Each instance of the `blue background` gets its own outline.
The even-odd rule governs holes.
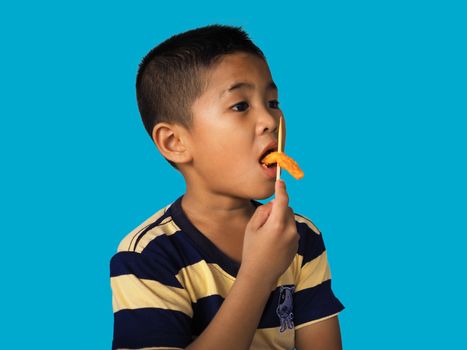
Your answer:
[[[465,347],[464,328],[465,300],[466,174],[466,61],[466,8],[458,1],[363,1],[307,3],[303,2],[169,2],[165,5],[141,1],[137,2],[23,3],[0,5],[1,65],[1,148],[2,280],[1,343],[16,348],[42,347],[50,349],[109,349],[112,336],[112,315],[108,263],[120,240],[134,227],[185,191],[184,179],[166,163],[146,134],[137,110],[134,85],[138,63],[151,48],[175,33],[214,23],[241,25],[267,56],[273,76],[279,87],[281,105],[287,120],[287,151],[301,166],[306,176],[298,182],[284,171],[293,210],[311,218],[323,233],[331,266],[334,292],[347,308],[339,315],[345,349],[443,349]]]

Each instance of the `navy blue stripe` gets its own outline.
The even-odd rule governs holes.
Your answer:
[[[296,215],[308,221],[311,221],[308,218],[298,213],[294,213],[294,215]],[[319,234],[319,233],[315,231],[310,227],[307,225],[309,230],[313,231],[315,234]]]
[[[193,313],[193,334],[197,336],[201,334],[211,321],[214,317],[218,310],[221,306],[224,300],[224,298],[219,295],[213,295],[199,299],[196,303],[192,303]]]
[[[321,234],[316,234],[306,223],[302,223],[296,222],[297,230],[300,236],[299,244],[298,253],[303,256],[302,266],[308,262],[314,259],[322,254],[325,250],[325,245]]]
[[[177,272],[186,266],[194,264],[204,259],[204,258],[197,249],[184,231],[177,231],[177,232],[168,236],[164,235],[159,236],[152,240],[142,252],[152,256],[163,256],[165,261]]]
[[[295,326],[339,312],[345,308],[341,302],[336,298],[331,288],[331,281],[330,279],[314,287],[299,291],[294,294],[294,322]]]
[[[174,276],[184,267],[195,264],[203,260],[207,263],[219,263],[219,257],[214,254],[209,254],[203,250],[201,252],[199,246],[195,244],[187,232],[179,231],[170,235],[163,234],[156,237],[148,243],[141,253],[133,252],[119,252],[114,255],[111,260],[111,277],[131,273],[141,278],[153,279],[172,286],[181,287]],[[234,271],[229,272],[234,273]]]
[[[194,315],[193,316],[193,334],[200,335],[212,320],[220,308],[224,300],[225,299],[218,295],[213,295],[199,299],[196,303],[192,303]],[[280,325],[280,319],[276,311],[279,304],[280,290],[280,286],[278,286],[270,295],[262,314],[260,321],[258,325],[258,329],[264,328],[279,327]]]
[[[179,281],[175,277],[177,271],[170,267],[163,256],[150,256],[140,253],[123,251],[125,252],[117,252],[111,259],[110,264],[110,277],[120,276],[121,275],[132,274],[141,279],[149,279],[154,280],[166,285],[174,287],[183,288]]]
[[[112,345],[112,349],[123,348],[164,347],[176,347],[185,348],[191,341],[191,319],[185,314],[178,311],[153,308],[142,308],[130,310],[126,309],[114,313],[114,328]]]

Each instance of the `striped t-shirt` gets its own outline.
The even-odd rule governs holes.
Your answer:
[[[235,281],[240,265],[231,259],[220,250],[189,221],[181,206],[182,195],[176,200],[158,211],[129,233],[120,243],[117,251],[110,261],[110,275],[114,321],[112,349],[175,349],[184,348],[200,335],[214,317]],[[251,349],[294,349],[295,330],[337,314],[345,308],[331,290],[331,275],[322,235],[308,218],[295,213],[296,226],[300,237],[298,250],[290,266],[279,278],[266,304],[251,345]],[[256,207],[263,204],[251,199]]]

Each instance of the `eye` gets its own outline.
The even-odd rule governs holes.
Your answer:
[[[248,106],[249,106],[247,102],[243,101],[241,102],[240,102],[232,106],[232,108],[234,108],[238,106],[240,107],[240,110],[235,110],[241,112],[248,108]]]
[[[279,101],[277,100],[273,100],[271,101],[270,102],[270,106],[271,108],[275,108],[278,109],[279,107]]]

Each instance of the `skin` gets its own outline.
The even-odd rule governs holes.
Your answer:
[[[274,179],[267,178],[257,161],[266,144],[278,139],[278,130],[279,118],[282,112],[278,106],[278,89],[268,87],[268,83],[273,81],[271,73],[266,62],[257,56],[246,53],[236,53],[223,56],[219,62],[208,71],[206,91],[192,104],[194,127],[189,131],[180,126],[163,123],[156,125],[153,131],[153,139],[162,154],[177,164],[185,179],[186,185],[186,192],[182,200],[182,208],[195,226],[215,243],[221,250],[235,261],[240,262],[243,236],[245,228],[255,209],[249,199],[266,199],[274,193]],[[254,88],[241,88],[221,94],[233,84],[238,82],[250,82]],[[285,142],[285,118],[283,132]]]
[[[298,245],[297,232],[292,232],[287,236],[281,227],[290,218],[289,227],[295,230],[292,210],[289,206],[285,189],[278,192],[274,178],[268,178],[257,161],[265,146],[278,138],[279,117],[282,113],[277,104],[278,90],[268,87],[273,80],[267,63],[258,57],[247,53],[234,53],[222,57],[216,65],[209,69],[207,76],[207,88],[192,106],[194,126],[190,131],[178,125],[159,123],[153,129],[153,139],[160,152],[167,158],[176,163],[185,179],[186,189],[181,205],[189,220],[222,251],[232,259],[240,263],[243,255],[247,257],[232,288],[219,311],[201,336],[188,347],[192,349],[248,349],[263,309],[275,281],[269,280],[269,270],[274,263],[263,265],[270,253],[275,250],[276,261],[288,261],[285,257],[277,258],[288,249],[292,259]],[[337,316],[298,329],[295,335],[297,350],[341,350],[339,323]],[[246,229],[250,229],[254,226],[250,220],[264,222],[270,221],[268,232],[249,234],[245,242],[248,251],[242,252]],[[264,199],[276,194],[277,208],[271,212],[271,202],[263,205],[257,214],[249,199]],[[253,84],[252,88],[240,88],[227,92],[223,92],[237,82],[247,82]],[[285,151],[285,121],[284,117],[283,141]],[[242,319],[237,318],[238,313],[242,314]],[[229,333],[222,332],[227,327]]]
[[[337,315],[330,318],[326,319],[296,330],[295,335],[295,348],[298,350],[342,350],[342,345],[339,321]]]

